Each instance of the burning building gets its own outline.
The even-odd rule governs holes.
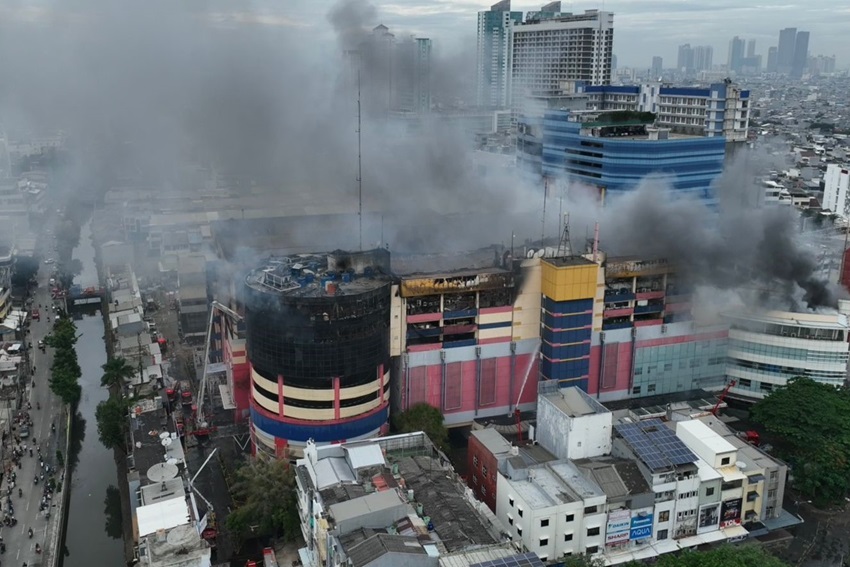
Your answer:
[[[360,253],[301,254],[271,259],[247,275],[244,288],[244,305],[250,384],[251,435],[256,452],[268,456],[291,458],[299,455],[309,439],[321,444],[356,440],[376,436],[387,431],[389,411],[389,336],[392,282],[387,251],[379,249]]]

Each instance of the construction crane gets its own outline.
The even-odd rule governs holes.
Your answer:
[[[196,434],[207,429],[207,423],[203,411],[203,407],[209,369],[209,356],[213,325],[217,314],[222,314],[234,321],[242,321],[243,317],[238,313],[217,301],[213,301],[210,306],[210,316],[207,330],[203,363],[203,372],[199,389],[196,413],[196,419],[198,427]]]
[[[726,386],[719,396],[717,402],[711,411],[712,416],[716,416],[720,406],[723,402],[730,389],[736,385],[736,380],[732,379]]]

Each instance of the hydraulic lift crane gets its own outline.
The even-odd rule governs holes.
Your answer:
[[[238,313],[217,301],[213,301],[210,306],[210,316],[206,335],[205,350],[203,361],[203,370],[198,395],[197,407],[195,412],[197,428],[194,433],[196,435],[207,435],[211,432],[203,410],[208,376],[211,372],[209,368],[209,356],[213,325],[217,314],[225,315],[233,321],[237,322],[243,320],[243,317]]]

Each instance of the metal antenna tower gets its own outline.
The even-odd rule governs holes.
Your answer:
[[[359,250],[363,251],[363,245],[362,216],[363,212],[362,193],[362,157],[361,134],[361,78],[362,56],[358,51],[357,87],[357,134],[358,156],[358,172],[357,176],[358,188],[358,210],[359,232]]]
[[[563,229],[557,251],[557,257],[568,257],[573,255],[572,251],[569,227],[569,212],[564,213],[564,222]]]

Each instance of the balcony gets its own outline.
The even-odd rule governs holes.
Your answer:
[[[662,290],[652,291],[640,292],[636,294],[636,300],[643,300],[660,299],[665,296],[665,292]]]
[[[445,320],[465,318],[474,317],[477,315],[477,311],[474,307],[469,309],[448,310],[443,313],[443,319]]]
[[[636,315],[656,313],[661,313],[664,309],[664,303],[652,303],[654,304],[639,305],[634,308],[634,314]]]
[[[603,318],[629,317],[635,312],[634,308],[630,307],[626,307],[624,308],[615,308],[605,309],[603,313]]]
[[[622,302],[631,301],[635,299],[635,294],[629,290],[620,291],[616,290],[610,290],[605,292],[604,299],[604,303],[618,303]]]

